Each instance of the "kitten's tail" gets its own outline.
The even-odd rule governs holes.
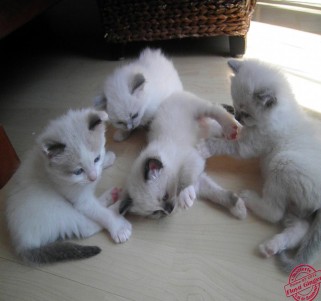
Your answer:
[[[284,272],[289,273],[297,266],[300,264],[307,264],[311,262],[316,254],[321,251],[321,208],[317,211],[309,231],[303,240],[294,257],[292,258],[289,257],[286,251],[279,253],[277,258],[279,264],[281,268]]]
[[[64,261],[72,260],[76,260],[89,258],[98,254],[102,251],[98,246],[84,246],[69,242],[55,242],[38,248],[26,250],[23,251],[19,254],[23,260],[27,263],[32,264],[46,264]]]

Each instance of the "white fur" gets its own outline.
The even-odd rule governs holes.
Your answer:
[[[114,140],[119,141],[126,139],[132,130],[139,126],[145,126],[150,122],[161,102],[171,94],[176,91],[182,91],[182,84],[177,72],[172,62],[162,54],[161,49],[154,50],[147,48],[141,52],[139,58],[126,65],[119,67],[106,79],[104,87],[104,97],[98,101],[98,107],[106,107],[111,123],[119,130],[115,132]],[[136,75],[142,75],[145,80],[138,88],[133,91],[133,82]],[[136,118],[131,117],[138,113]]]
[[[235,203],[240,199],[232,193],[218,186],[204,173],[205,162],[198,152],[195,147],[200,135],[199,118],[204,117],[214,117],[220,124],[225,135],[229,137],[237,134],[238,123],[221,106],[213,105],[187,92],[178,92],[173,94],[161,104],[151,125],[148,137],[148,145],[141,153],[134,163],[127,181],[127,198],[122,203],[130,202],[130,212],[146,216],[159,217],[169,214],[176,205],[185,208],[191,207],[197,196],[203,197],[220,204],[230,209],[235,208]],[[150,168],[146,168],[150,159],[159,161],[158,169],[154,167],[152,163]],[[246,213],[242,214],[235,213],[240,217],[245,217]],[[244,204],[242,210],[245,210]]]
[[[240,194],[249,209],[262,218],[274,223],[283,220],[288,211],[295,215],[295,226],[287,226],[283,232],[260,246],[261,252],[266,256],[271,256],[285,249],[296,247],[302,239],[307,231],[307,224],[305,219],[312,220],[311,214],[321,208],[321,191],[320,187],[321,169],[321,142],[315,124],[309,119],[296,102],[290,87],[282,73],[274,67],[255,60],[239,61],[232,60],[228,63],[236,75],[232,79],[231,90],[237,118],[244,126],[237,141],[227,141],[223,139],[212,138],[202,143],[198,146],[204,157],[225,154],[242,158],[259,157],[261,161],[261,165],[264,182],[262,197],[251,191],[244,191]],[[308,241],[312,236],[315,229],[319,229],[320,225],[315,224],[310,230],[311,237],[307,237],[298,260],[308,260],[307,249]],[[320,238],[309,244],[311,248],[319,243]]]
[[[131,225],[111,207],[107,208],[103,207],[110,202],[111,196],[109,192],[103,194],[101,198],[97,199],[94,194],[96,185],[101,175],[102,169],[113,164],[116,156],[111,152],[105,152],[105,128],[104,123],[107,119],[107,114],[90,109],[84,109],[79,111],[70,111],[65,115],[51,122],[39,137],[36,145],[23,161],[14,178],[7,202],[6,214],[9,228],[15,250],[19,253],[44,246],[60,238],[64,239],[74,237],[88,237],[105,228],[109,231],[115,242],[125,242],[131,234]],[[87,129],[90,116],[95,116],[102,121],[91,130]],[[55,143],[65,144],[65,148],[55,153],[49,148]],[[81,167],[84,171],[78,175],[72,173]],[[99,156],[99,160],[93,161]]]

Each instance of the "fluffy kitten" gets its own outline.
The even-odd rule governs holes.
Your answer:
[[[161,49],[154,50],[147,48],[141,52],[138,59],[115,70],[107,79],[104,86],[104,94],[96,99],[96,108],[107,110],[111,123],[118,129],[115,133],[114,140],[119,141],[123,141],[129,136],[130,132],[139,126],[145,126],[150,122],[161,102],[171,94],[176,91],[180,91],[183,89],[181,81],[176,70],[171,61],[162,54]]]
[[[65,115],[51,122],[38,138],[36,146],[28,155],[18,170],[14,177],[11,190],[8,197],[6,214],[9,229],[15,250],[25,261],[32,263],[45,263],[90,257],[100,252],[99,247],[84,246],[60,241],[63,239],[75,237],[79,238],[90,236],[104,228],[109,231],[114,241],[118,243],[127,241],[131,234],[131,225],[117,211],[113,206],[106,208],[113,200],[115,191],[104,193],[98,200],[94,194],[96,185],[101,175],[102,169],[112,165],[115,159],[114,153],[105,151],[105,128],[104,123],[107,119],[107,114],[102,111],[96,111],[92,109],[84,109],[77,111],[70,111]]]
[[[125,196],[120,205],[120,214],[128,210],[135,214],[157,218],[170,214],[177,204],[184,208],[191,207],[197,196],[209,199],[226,207],[238,218],[244,218],[246,214],[246,209],[242,200],[235,194],[222,188],[209,178],[204,172],[205,161],[200,155],[195,147],[198,140],[199,128],[199,118],[205,116],[215,118],[222,127],[224,135],[231,139],[236,139],[238,124],[230,114],[220,106],[214,105],[187,92],[178,92],[173,94],[161,104],[151,124],[148,139],[149,143],[135,161],[128,178]]]
[[[252,191],[245,191],[240,194],[244,200],[247,207],[260,217],[274,223],[282,221],[286,230],[260,245],[260,251],[268,257],[279,253],[278,258],[284,270],[288,272],[300,263],[309,263],[314,255],[321,250],[321,192],[320,185],[321,169],[321,145],[316,128],[307,117],[296,102],[290,87],[284,76],[276,69],[259,61],[251,60],[244,61],[230,60],[228,63],[235,75],[232,79],[231,88],[236,118],[243,126],[242,130],[237,141],[229,141],[222,139],[212,138],[198,146],[205,157],[225,154],[243,158],[260,157],[264,183],[262,198]],[[299,247],[294,257],[290,259],[284,250],[295,248]]]

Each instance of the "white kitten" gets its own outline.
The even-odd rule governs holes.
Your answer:
[[[315,126],[307,117],[296,102],[289,85],[285,78],[278,70],[264,63],[254,60],[242,61],[230,60],[229,65],[236,75],[232,78],[231,89],[236,117],[243,126],[242,130],[237,141],[227,141],[222,139],[212,138],[198,146],[205,157],[225,154],[245,158],[260,157],[263,176],[265,180],[262,197],[251,191],[245,191],[240,194],[249,209],[262,218],[274,223],[281,221],[285,224],[285,230],[271,239],[260,245],[261,252],[268,257],[280,253],[279,260],[284,270],[288,272],[298,264],[310,262],[312,256],[319,252],[321,245],[321,192],[320,185],[321,169],[321,142]],[[291,260],[283,250],[289,249],[298,247],[295,257]]]
[[[198,140],[199,128],[199,118],[205,116],[215,118],[222,127],[223,133],[233,140],[237,134],[238,125],[234,118],[220,106],[211,104],[188,92],[178,92],[173,94],[161,104],[151,124],[148,140],[148,145],[141,153],[134,163],[128,178],[125,196],[120,205],[120,214],[128,210],[135,214],[157,218],[170,214],[178,202],[179,207],[190,208],[197,196],[209,199],[226,207],[238,218],[245,218],[246,210],[242,200],[233,193],[222,188],[209,178],[204,172],[205,161],[198,152],[195,147]]]
[[[115,191],[104,193],[98,200],[94,194],[96,185],[101,175],[102,169],[113,164],[115,157],[114,153],[105,151],[105,128],[104,123],[107,119],[107,114],[102,111],[96,111],[92,109],[85,109],[77,111],[70,111],[65,115],[51,122],[39,137],[36,145],[23,162],[14,177],[11,190],[7,202],[6,214],[10,233],[16,252],[26,261],[32,263],[47,263],[72,259],[78,259],[90,257],[100,252],[98,247],[85,246],[59,241],[63,239],[77,237],[89,237],[104,228],[108,230],[116,243],[123,242],[127,240],[131,234],[131,225],[121,216],[113,206],[106,208],[112,201],[112,195]]]
[[[162,54],[161,50],[154,50],[147,48],[141,52],[138,59],[115,70],[107,79],[104,86],[104,94],[100,97],[96,99],[96,107],[107,110],[111,123],[118,129],[115,133],[114,140],[119,141],[125,140],[129,136],[130,132],[139,126],[146,126],[151,120],[161,102],[171,94],[176,91],[182,91],[183,87],[177,72],[171,61]]]

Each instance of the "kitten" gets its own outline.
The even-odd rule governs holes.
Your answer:
[[[173,94],[161,104],[151,124],[148,139],[148,144],[135,161],[129,175],[125,193],[119,208],[121,215],[128,211],[140,215],[159,218],[170,214],[177,205],[184,208],[191,207],[197,196],[209,199],[226,207],[238,218],[244,218],[246,214],[246,209],[242,200],[235,194],[222,188],[207,176],[204,172],[205,161],[200,155],[195,147],[198,140],[199,128],[199,118],[205,116],[215,118],[222,127],[223,133],[230,139],[236,139],[238,124],[230,114],[220,106],[211,104],[188,92],[178,92]]]
[[[245,191],[240,194],[247,207],[260,217],[274,223],[282,221],[285,227],[284,231],[259,246],[261,252],[267,257],[277,254],[281,266],[285,271],[289,272],[300,263],[309,263],[313,257],[321,248],[321,192],[319,180],[321,176],[321,144],[316,128],[304,113],[296,102],[288,82],[279,70],[261,62],[253,60],[242,61],[230,60],[228,63],[234,73],[231,84],[231,90],[235,111],[236,118],[243,126],[242,130],[237,141],[228,141],[223,139],[211,138],[198,146],[204,157],[212,155],[229,155],[243,158],[260,157],[262,171],[264,179],[263,196],[259,197],[254,191]],[[284,250],[298,247],[295,257],[290,259]]]
[[[106,208],[115,198],[117,191],[105,192],[98,200],[94,194],[96,185],[101,175],[102,169],[112,165],[115,159],[114,153],[105,151],[105,128],[104,123],[108,117],[105,112],[91,109],[84,109],[76,111],[70,110],[67,114],[51,122],[37,139],[37,144],[24,161],[14,176],[11,190],[8,197],[6,215],[9,229],[15,250],[28,263],[48,263],[73,259],[87,258],[100,253],[99,247],[83,246],[72,243],[63,242],[59,240],[75,237],[89,237],[104,228],[109,231],[114,241],[118,243],[124,242],[131,236],[131,225],[117,211],[113,206]]]
[[[162,54],[160,49],[154,50],[147,48],[141,52],[139,58],[128,64],[118,68],[107,78],[104,87],[104,93],[96,99],[95,104],[97,108],[104,109],[108,112],[109,118],[114,127],[118,129],[114,135],[114,141],[124,141],[136,127],[148,125],[161,102],[171,94],[176,91],[182,91],[182,84],[177,72],[172,62]]]

